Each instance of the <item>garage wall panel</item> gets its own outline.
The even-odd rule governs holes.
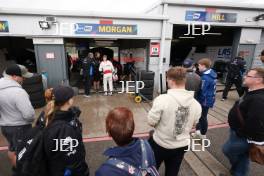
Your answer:
[[[260,43],[256,45],[256,48],[254,56],[254,60],[252,65],[253,69],[255,67],[263,67],[264,69],[264,64],[261,62],[260,57],[261,51],[264,50],[264,30],[262,30],[261,39],[260,38]]]
[[[76,34],[76,23],[95,24],[99,24],[101,19],[100,18],[70,17],[56,17],[56,23],[50,24],[50,29],[41,29],[38,22],[45,20],[45,16],[34,16],[12,15],[1,15],[0,20],[4,21],[8,21],[9,31],[8,33],[0,33],[0,35],[7,36],[5,35],[14,36],[47,36],[75,37],[99,38],[140,38],[145,39],[155,38],[159,39],[161,35],[161,31],[162,21],[160,20],[150,20],[122,19],[109,19],[113,21],[113,24],[126,25],[137,25],[137,30],[136,35],[132,34],[101,34],[86,34],[88,33],[80,34]]]

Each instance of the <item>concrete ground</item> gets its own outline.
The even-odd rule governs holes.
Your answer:
[[[75,101],[77,105],[81,107],[82,113],[81,120],[83,123],[83,132],[85,145],[87,153],[87,161],[90,167],[91,175],[94,175],[95,171],[106,158],[102,154],[105,149],[115,145],[106,135],[104,122],[107,112],[114,107],[119,106],[125,106],[130,108],[134,113],[136,128],[135,135],[141,137],[147,137],[147,132],[151,129],[147,124],[147,113],[151,106],[151,103],[145,103],[137,104],[133,101],[133,97],[126,94],[116,94],[111,97],[106,97],[99,95],[94,95],[90,98],[85,98],[81,96],[77,96]],[[218,92],[215,107],[209,111],[208,117],[210,130],[208,132],[207,136],[211,142],[211,146],[202,152],[188,152],[185,154],[185,158],[181,166],[179,176],[217,176],[221,173],[225,175],[229,175],[228,171],[230,166],[227,160],[221,151],[222,146],[228,137],[228,133],[227,114],[234,102],[238,98],[236,91],[230,92],[228,100],[224,102],[220,101],[221,97],[221,93]],[[0,134],[0,160],[0,176],[10,176],[10,165],[7,159],[6,152],[6,142]],[[263,176],[264,171],[264,167],[253,163],[251,164],[250,176]],[[164,165],[160,169],[161,175],[164,175]],[[41,110],[41,109],[37,110],[37,115]]]

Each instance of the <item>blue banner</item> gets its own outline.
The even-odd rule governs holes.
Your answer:
[[[9,32],[9,30],[8,21],[0,21],[0,32]]]
[[[210,22],[218,22],[231,23],[235,23],[237,19],[237,14],[235,13],[217,13],[201,11],[186,11],[185,20],[188,21],[193,21]]]
[[[98,24],[80,23],[76,23],[75,26],[75,34],[101,34],[114,35],[118,34],[119,35],[137,35],[137,25],[127,25],[121,24],[123,25],[115,24]]]

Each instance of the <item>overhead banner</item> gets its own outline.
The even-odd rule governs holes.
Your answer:
[[[216,13],[212,12],[198,11],[186,11],[185,20],[188,21],[193,21],[210,22],[216,22],[231,23],[235,23],[237,19],[237,14],[235,13]]]
[[[9,30],[8,21],[0,21],[0,32],[9,32]]]
[[[75,26],[75,34],[97,34],[116,35],[137,35],[137,25],[133,25],[117,24],[98,24],[80,23],[76,23]]]

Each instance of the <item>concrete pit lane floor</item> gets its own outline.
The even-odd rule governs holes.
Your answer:
[[[101,94],[93,94],[90,98],[86,98],[81,95],[75,97],[75,105],[79,106],[82,111],[80,119],[83,124],[83,133],[84,141],[87,153],[86,158],[93,176],[95,171],[106,158],[102,154],[106,148],[110,147],[115,145],[111,139],[107,136],[105,129],[105,119],[108,112],[111,109],[118,106],[123,106],[128,107],[133,111],[134,115],[136,128],[135,131],[135,136],[147,138],[149,130],[151,130],[147,123],[147,113],[151,107],[151,103],[134,103],[134,97],[127,94],[115,94],[112,96],[104,96]],[[217,93],[217,97],[215,107],[210,110],[208,116],[209,125],[208,138],[211,142],[211,146],[205,149],[205,151],[197,152],[190,151],[185,154],[185,158],[181,166],[179,175],[182,176],[212,176],[218,176],[219,174],[230,175],[228,171],[230,167],[228,161],[221,152],[221,148],[228,136],[228,132],[227,115],[234,102],[238,97],[236,91],[231,91],[228,98],[225,102],[220,101],[222,92]],[[7,144],[4,138],[0,135],[0,176],[7,176],[11,175],[11,168],[6,155]],[[250,176],[262,176],[264,172],[264,167],[251,162],[251,167]],[[164,165],[160,169],[161,175],[164,175]],[[40,113],[42,109],[36,109],[36,116]]]

